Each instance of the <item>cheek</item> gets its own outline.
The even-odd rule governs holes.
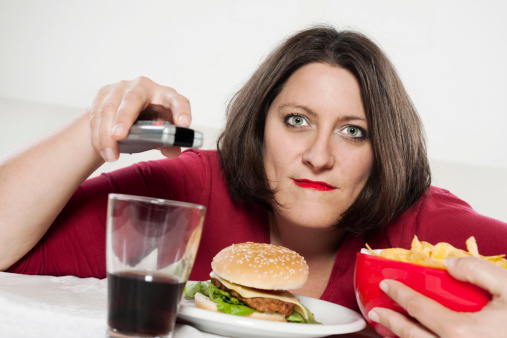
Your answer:
[[[348,157],[344,159],[346,163],[347,170],[349,174],[350,182],[352,182],[356,185],[358,185],[362,188],[370,175],[372,169],[373,163],[373,156],[370,146],[362,151],[357,153],[358,152],[351,153]]]
[[[265,172],[270,183],[275,180],[277,169],[275,169],[281,165],[276,161],[277,157],[277,145],[273,141],[272,137],[272,133],[266,133],[263,151],[264,167]]]
[[[361,185],[364,186],[369,176],[370,176],[373,164],[373,158],[372,154],[368,154],[370,155],[363,158],[363,159],[358,162],[357,171],[359,177],[357,178],[361,181]]]
[[[373,163],[373,155],[371,151],[371,149],[365,151],[362,155],[358,156],[357,161],[357,168],[358,172],[363,174],[364,175],[368,176],[371,171]]]
[[[281,130],[270,130],[266,129],[266,132],[263,155],[264,161],[264,167],[269,180],[273,180],[294,165],[297,154],[298,145],[294,143],[294,139],[290,138]]]
[[[264,157],[264,168],[269,181],[277,181],[279,177],[287,166],[288,161],[286,157],[285,145],[281,142],[277,142],[276,144],[270,143],[266,143],[265,145],[263,157]]]

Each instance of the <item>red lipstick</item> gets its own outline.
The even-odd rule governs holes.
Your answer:
[[[299,180],[293,180],[296,185],[303,188],[315,190],[320,191],[328,191],[335,190],[336,188],[330,185],[325,182],[318,181],[314,181],[303,179]]]

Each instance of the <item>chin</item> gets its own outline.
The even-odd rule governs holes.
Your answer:
[[[299,226],[315,229],[327,230],[331,230],[335,227],[338,222],[338,220],[327,220],[320,222],[319,222],[315,220],[309,220],[308,222],[304,223],[300,222]]]
[[[340,218],[340,214],[335,212],[331,213],[330,212],[310,207],[306,207],[304,208],[298,208],[296,213],[295,211],[286,209],[282,211],[279,211],[280,215],[281,216],[295,225],[303,227],[319,229],[327,229],[331,228],[337,224]]]
[[[336,225],[340,219],[342,215],[350,205],[350,203],[340,203],[339,196],[334,195],[330,195],[326,198],[318,197],[314,195],[308,196],[300,191],[297,191],[291,194],[280,194],[274,198],[280,202],[280,206],[276,208],[276,212],[283,218],[292,223],[303,227],[320,228],[324,229],[332,227]],[[295,195],[299,198],[294,198]]]

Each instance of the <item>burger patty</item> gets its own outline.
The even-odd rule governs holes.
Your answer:
[[[238,299],[250,307],[260,312],[276,312],[281,313],[287,316],[288,315],[292,314],[295,304],[282,301],[278,299],[258,297],[250,298],[245,298],[240,295],[235,291],[229,289],[222,284],[219,280],[215,278],[211,278],[211,282],[217,287],[222,290],[230,293],[234,297]]]

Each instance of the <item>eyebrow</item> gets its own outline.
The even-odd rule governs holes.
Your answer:
[[[286,107],[292,107],[301,109],[305,111],[310,115],[315,116],[319,115],[309,107],[308,106],[291,103],[286,103],[284,104],[283,104],[278,107],[278,111]],[[346,116],[341,116],[339,119],[343,121],[361,120],[362,121],[367,122],[366,118],[354,115],[344,115]]]

